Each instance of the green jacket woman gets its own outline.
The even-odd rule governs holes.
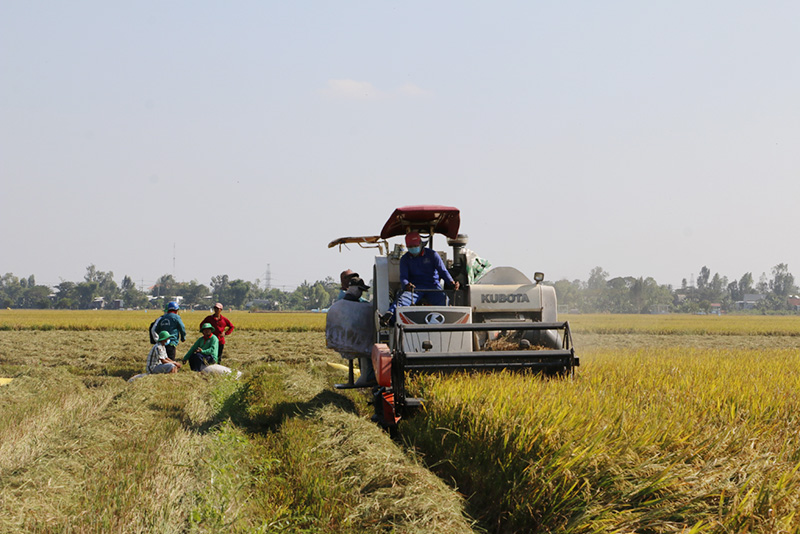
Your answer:
[[[218,343],[217,337],[213,335],[214,327],[208,323],[204,323],[201,327],[203,334],[192,346],[183,358],[182,361],[189,361],[190,366],[193,371],[202,371],[206,366],[217,363]]]

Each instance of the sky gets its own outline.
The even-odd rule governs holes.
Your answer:
[[[434,204],[458,207],[469,248],[495,265],[545,273],[547,281],[585,279],[598,265],[611,276],[643,276],[676,286],[697,276],[702,266],[733,280],[750,271],[756,280],[782,262],[800,279],[800,250],[794,241],[800,194],[800,3],[788,1],[497,1],[233,1],[52,2],[0,0],[0,226],[0,270],[48,285],[83,280],[88,264],[148,287],[164,274],[209,285],[212,276],[225,275],[288,289],[351,269],[371,273],[374,250],[327,248],[336,237],[378,234],[395,207]]]

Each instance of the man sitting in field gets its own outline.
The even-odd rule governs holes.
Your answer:
[[[166,343],[171,339],[171,334],[165,330],[158,333],[158,339],[157,343],[153,345],[148,355],[146,372],[151,374],[176,373],[182,364],[169,358],[166,348]]]

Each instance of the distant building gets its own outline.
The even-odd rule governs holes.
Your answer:
[[[742,300],[735,303],[737,309],[742,310],[746,310],[755,309],[758,302],[765,299],[767,295],[761,294],[745,294]]]

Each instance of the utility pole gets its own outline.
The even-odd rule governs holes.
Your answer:
[[[265,289],[270,291],[271,287],[271,275],[270,264],[267,264],[267,268],[265,276]]]
[[[172,274],[174,279],[175,277],[175,266],[176,260],[175,247],[176,245],[174,241],[173,243],[173,267]]]

